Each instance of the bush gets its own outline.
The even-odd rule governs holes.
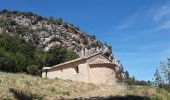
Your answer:
[[[3,9],[2,12],[3,13],[7,13],[9,11],[7,9]]]
[[[76,53],[68,51],[64,48],[60,46],[55,46],[51,48],[50,48],[48,52],[47,51],[47,55],[46,58],[47,56],[46,60],[47,58],[46,62],[47,61],[46,65],[48,66],[52,66],[57,64],[62,63],[66,61],[67,61],[77,58],[78,56]]]
[[[36,65],[29,65],[27,68],[27,72],[30,74],[35,75],[38,73],[38,66]]]
[[[52,87],[48,89],[52,92],[55,92],[57,94],[68,95],[69,97],[70,93],[67,89],[54,87]]]
[[[54,24],[55,22],[55,20],[53,16],[50,16],[49,20],[50,24]]]
[[[49,49],[49,51],[44,51],[40,48],[35,47],[34,45],[35,44],[30,41],[26,42],[22,39],[15,36],[10,36],[7,34],[0,34],[0,70],[6,71],[9,72],[25,72],[29,74],[36,75],[40,75],[40,74],[42,67],[47,66],[51,66],[71,60],[77,58],[78,56],[76,53],[69,51],[66,49],[60,46],[56,46]]]
[[[57,22],[58,25],[62,25],[63,23],[62,18],[60,17]]]
[[[77,26],[74,28],[79,31],[80,31],[80,28]]]

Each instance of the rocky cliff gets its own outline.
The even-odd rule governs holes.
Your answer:
[[[16,35],[22,38],[24,38],[24,40],[28,42],[31,41],[38,47],[45,49],[43,50],[47,50],[51,47],[55,45],[60,45],[67,48],[67,49],[76,52],[79,56],[81,51],[83,47],[84,48],[87,56],[97,52],[103,52],[109,57],[112,59],[112,56],[111,47],[104,44],[98,40],[96,38],[94,35],[89,35],[84,32],[81,32],[78,28],[71,24],[65,23],[63,23],[61,19],[57,21],[53,19],[50,19],[44,18],[31,12],[25,12],[13,11],[3,10],[1,11],[0,12],[0,33],[7,33],[11,35]]]

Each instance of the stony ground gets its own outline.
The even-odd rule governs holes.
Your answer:
[[[134,100],[138,99],[139,100],[170,100],[170,94],[167,92],[161,89],[157,89],[153,87],[143,86],[130,86],[120,85],[116,86],[102,85],[89,84],[81,82],[75,82],[68,80],[64,80],[56,79],[52,80],[48,79],[41,79],[43,78],[37,76],[33,76],[21,73],[16,74],[10,73],[0,72],[0,99],[11,100],[32,100],[36,99],[41,100],[46,100],[67,99],[104,99],[129,100]]]

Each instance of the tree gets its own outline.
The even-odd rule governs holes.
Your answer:
[[[79,31],[80,31],[80,28],[77,26],[74,28]]]
[[[26,71],[26,60],[25,56],[21,53],[17,52],[15,55],[14,60],[15,58],[14,62],[15,60],[14,65],[15,67],[16,65],[16,71],[18,72],[22,72]]]
[[[127,80],[129,77],[129,73],[126,69],[125,74]]]
[[[135,77],[133,75],[132,80],[132,84],[135,85]]]
[[[3,13],[7,13],[9,11],[7,9],[3,9],[2,12]]]
[[[168,62],[167,63],[163,62],[160,63],[160,69],[158,70],[157,68],[155,73],[154,75],[155,79],[155,80],[154,84],[155,82],[155,86],[165,89],[165,90],[170,91],[170,60],[168,57]]]
[[[22,39],[15,36],[11,36],[7,34],[3,33],[5,34],[0,34],[0,70],[2,70],[8,72],[25,72],[29,74],[36,75],[40,75],[40,70],[45,66],[52,66],[61,63],[77,58],[79,56],[75,53],[67,50],[67,49],[60,46],[56,46],[51,48],[47,51],[43,51],[43,49],[41,48],[36,47],[32,41],[29,41],[27,42]]]
[[[63,24],[62,18],[60,16],[58,19],[58,23],[56,24],[61,25]]]
[[[48,52],[47,53],[47,59],[46,57],[47,61],[46,59],[47,63],[47,66],[51,66],[64,62],[65,58],[66,51],[64,50],[65,49],[57,46],[50,48]]]
[[[156,71],[154,75],[155,79],[155,86],[162,87],[163,83],[163,81],[161,75],[160,76],[159,72],[157,68]]]
[[[169,59],[167,64],[163,62],[160,63],[160,68],[163,74],[164,81],[166,84],[170,84],[170,61]]]
[[[36,75],[40,73],[38,73],[39,71],[38,66],[36,65],[29,65],[27,68],[27,73],[32,75]]]
[[[96,36],[95,35],[91,35],[91,38],[95,40],[96,38]]]
[[[53,16],[50,16],[49,20],[50,24],[54,24],[55,22],[55,20]]]
[[[123,63],[122,65],[121,63],[119,67],[121,68],[119,69],[121,74],[122,72],[123,74],[124,70]]]
[[[66,53],[66,57],[65,61],[70,61],[70,60],[78,58],[78,56],[75,52],[69,51]]]
[[[76,53],[68,51],[66,51],[68,50],[60,46],[55,46],[51,48],[50,48],[48,52],[47,51],[46,64],[47,66],[51,66],[65,62],[76,58],[78,57],[76,54]]]

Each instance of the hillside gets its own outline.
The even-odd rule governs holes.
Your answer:
[[[56,79],[52,80],[48,79],[42,79],[42,78],[21,73],[10,73],[0,72],[0,99],[12,99],[23,100],[38,99],[43,100],[70,99],[90,99],[109,99],[128,100],[126,99],[133,100],[169,100],[170,98],[170,94],[167,92],[161,89],[157,89],[153,87],[143,86],[125,86],[119,85],[115,87],[114,86],[102,85],[89,84],[80,82],[74,82],[69,80],[63,81],[65,80]]]
[[[117,75],[119,77],[125,77],[123,69],[118,60],[113,56],[112,51],[112,47],[96,39],[96,35],[89,35],[86,33],[80,31],[79,27],[73,25],[69,23],[63,22],[61,18],[56,19],[52,16],[48,19],[38,15],[31,12],[27,12],[11,11],[5,9],[0,12],[0,70],[11,72],[25,72],[30,74],[39,75],[41,74],[42,67],[47,66],[49,67],[58,64],[77,58],[82,54],[81,50],[85,50],[85,57],[101,51],[104,55],[118,64]]]
[[[0,33],[7,33],[11,35],[17,35],[17,36],[22,38],[26,41],[33,41],[36,46],[45,50],[47,50],[51,47],[55,45],[60,45],[70,50],[75,52],[79,55],[82,48],[86,48],[86,55],[88,55],[101,51],[105,52],[107,56],[112,58],[112,54],[111,47],[106,44],[103,44],[101,41],[97,40],[95,35],[88,35],[87,33],[83,32],[80,31],[79,27],[76,27],[72,24],[68,24],[70,23],[63,22],[61,18],[55,20],[52,16],[48,19],[30,12],[25,12],[13,11],[3,10],[1,11],[0,12]]]

